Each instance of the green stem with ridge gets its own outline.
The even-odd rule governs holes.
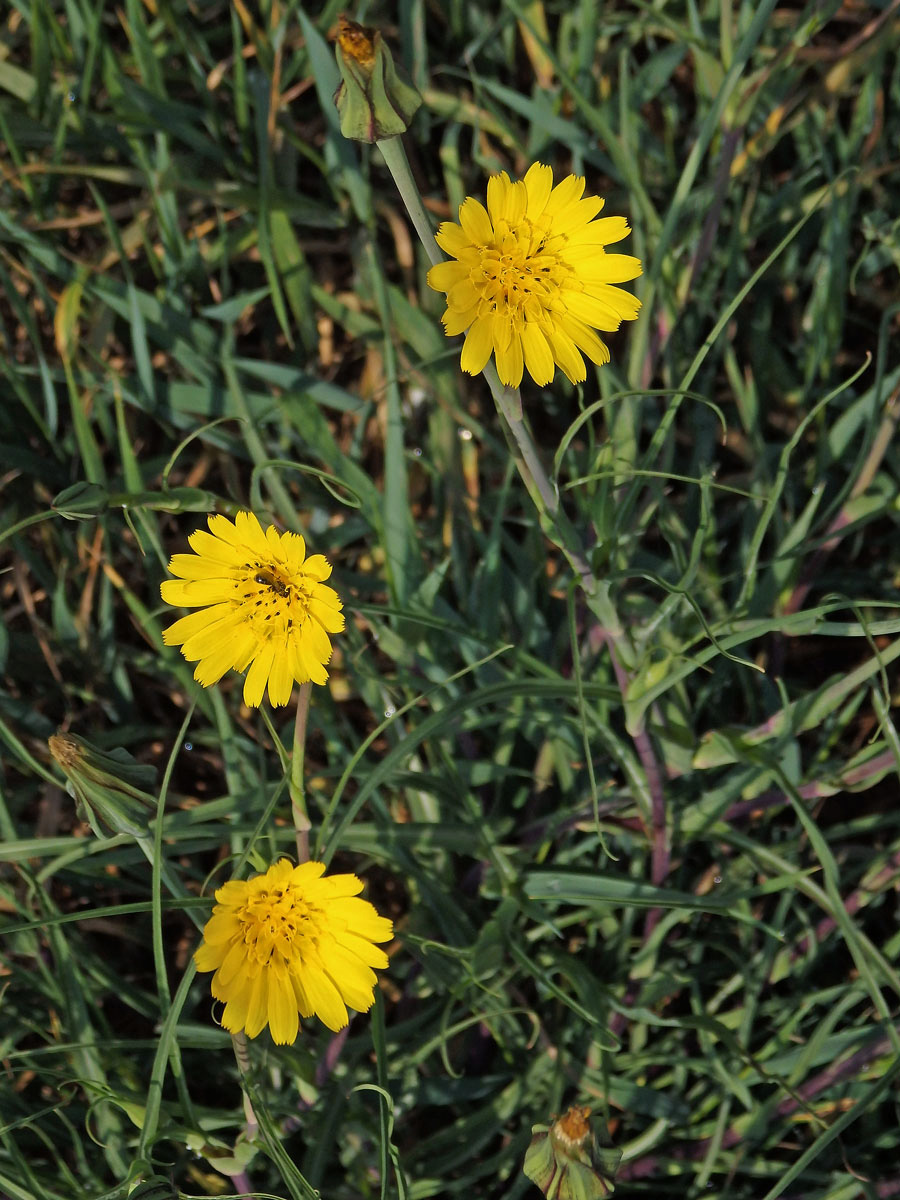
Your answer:
[[[432,264],[436,265],[443,261],[444,257],[436,242],[429,217],[424,207],[419,190],[414,180],[401,138],[397,136],[375,141],[392,176],[421,242]]]
[[[312,685],[308,680],[300,686],[295,719],[294,735],[289,784],[293,821],[296,833],[297,864],[309,861],[309,831],[311,827],[307,811],[305,797],[304,771],[305,744]]]
[[[244,1084],[245,1077],[249,1072],[251,1066],[246,1034],[242,1031],[231,1035],[233,1048],[240,1075],[245,1119],[245,1138],[252,1143],[258,1134],[259,1127],[255,1112],[247,1090]]]
[[[578,536],[560,504],[558,492],[547,475],[530,432],[524,420],[519,389],[503,385],[499,379],[494,362],[489,362],[483,372],[493,395],[502,420],[510,436],[510,445],[517,468],[536,507],[553,529],[552,539],[560,548],[578,578],[590,607],[626,663],[632,661],[631,649],[609,594],[609,585],[597,579],[578,547]]]

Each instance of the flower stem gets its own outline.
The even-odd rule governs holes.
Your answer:
[[[519,390],[501,384],[494,363],[490,361],[483,372],[490,388],[510,439],[510,443],[516,465],[536,507],[554,531],[553,539],[563,552],[579,580],[589,606],[625,662],[632,658],[623,629],[609,594],[609,585],[597,579],[578,547],[577,535],[560,504],[558,492],[547,475],[530,432],[524,420]]]
[[[430,220],[425,209],[417,186],[414,180],[401,138],[397,136],[375,141],[391,173],[407,211],[432,265],[436,265],[444,259],[435,239]]]
[[[231,1034],[233,1047],[241,1079],[243,1102],[246,1123],[245,1132],[246,1139],[251,1142],[256,1138],[259,1126],[244,1080],[250,1069],[250,1061],[246,1035],[242,1032]]]
[[[558,492],[547,475],[530,432],[524,420],[519,389],[503,386],[492,361],[483,371],[496,403],[517,469],[542,520],[542,527],[563,553],[579,581],[590,609],[607,637],[623,673],[621,684],[624,696],[630,670],[635,667],[633,645],[619,619],[607,582],[598,579],[583,555],[579,537],[560,504]],[[417,233],[432,264],[444,261],[436,242],[400,138],[394,137],[377,142]],[[640,748],[652,755],[649,739]]]
[[[289,788],[291,799],[293,820],[296,833],[297,864],[309,861],[309,831],[311,826],[307,812],[305,797],[304,772],[305,743],[311,693],[311,682],[307,681],[300,686],[296,712]]]
[[[509,439],[515,463],[536,507],[556,533],[554,540],[562,550],[579,579],[591,609],[604,629],[617,644],[622,661],[630,665],[632,658],[631,649],[610,597],[608,585],[597,580],[578,548],[579,543],[576,533],[561,507],[557,491],[551,483],[542,464],[532,437],[523,419],[520,389],[503,386],[492,361],[483,371],[502,417]],[[435,238],[401,140],[399,136],[376,141],[429,259],[434,266],[444,260]]]

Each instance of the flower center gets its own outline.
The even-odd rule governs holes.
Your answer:
[[[316,938],[315,913],[294,887],[263,892],[250,899],[238,915],[248,956],[263,966],[282,966],[297,958],[304,945]]]
[[[573,275],[573,269],[561,261],[558,253],[563,239],[556,237],[550,238],[526,217],[513,228],[504,220],[494,221],[495,236],[493,245],[483,246],[479,264],[472,274],[472,283],[482,296],[482,314],[497,313],[513,317],[524,316],[536,321],[551,311],[560,311],[563,307],[559,294],[562,284]]]
[[[273,634],[283,634],[306,621],[313,582],[302,575],[290,576],[275,564],[256,561],[244,563],[235,580],[235,604],[244,610],[257,634],[264,637]]]

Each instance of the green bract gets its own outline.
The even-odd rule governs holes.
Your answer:
[[[80,481],[56,495],[51,503],[52,509],[67,520],[93,520],[108,508],[109,494],[105,488],[98,484],[85,481]]]

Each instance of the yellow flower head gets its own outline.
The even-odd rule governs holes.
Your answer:
[[[345,628],[338,594],[323,582],[331,576],[331,566],[322,555],[307,556],[303,537],[292,532],[280,533],[271,525],[264,531],[253,513],[239,512],[233,523],[221,514],[208,518],[209,532],[197,530],[188,539],[194,554],[175,554],[170,561],[170,571],[179,578],[161,583],[161,598],[169,604],[201,610],[180,619],[162,633],[166,645],[180,645],[186,660],[197,663],[194,676],[205,688],[217,682],[230,669],[247,670],[242,697],[248,706],[260,706],[267,683],[269,699],[275,707],[288,704],[294,681],[324,684],[328,677],[325,666],[333,653],[329,636]]]
[[[506,386],[518,387],[525,368],[538,385],[549,384],[558,365],[574,384],[587,378],[582,352],[598,365],[609,361],[609,350],[593,329],[608,331],[637,316],[641,302],[615,285],[638,277],[642,268],[637,257],[606,253],[604,247],[625,237],[631,231],[624,216],[594,220],[604,205],[602,198],[582,198],[586,180],[571,174],[554,188],[552,168],[538,163],[530,167],[523,181],[513,182],[503,172],[488,181],[487,208],[470,196],[459,208],[459,223],[442,222],[435,240],[453,258],[430,269],[426,280],[433,289],[447,293],[447,309],[442,319],[447,336],[467,332],[460,364],[470,375],[483,371],[493,351],[499,377]]]
[[[373,1003],[376,978],[372,968],[388,966],[387,954],[373,943],[389,941],[393,932],[392,921],[379,915],[371,904],[357,897],[363,885],[353,873],[324,877],[325,864],[310,861],[297,866],[284,858],[250,881],[230,881],[215,892],[217,902],[194,957],[198,971],[216,971],[211,982],[212,996],[226,1003],[220,1023],[231,1033],[243,1032],[255,1038],[268,1024],[274,1041],[279,1044],[293,1043],[299,1030],[299,1016],[317,1015],[331,1030],[338,1031],[348,1023],[347,1006],[366,1012]]]

